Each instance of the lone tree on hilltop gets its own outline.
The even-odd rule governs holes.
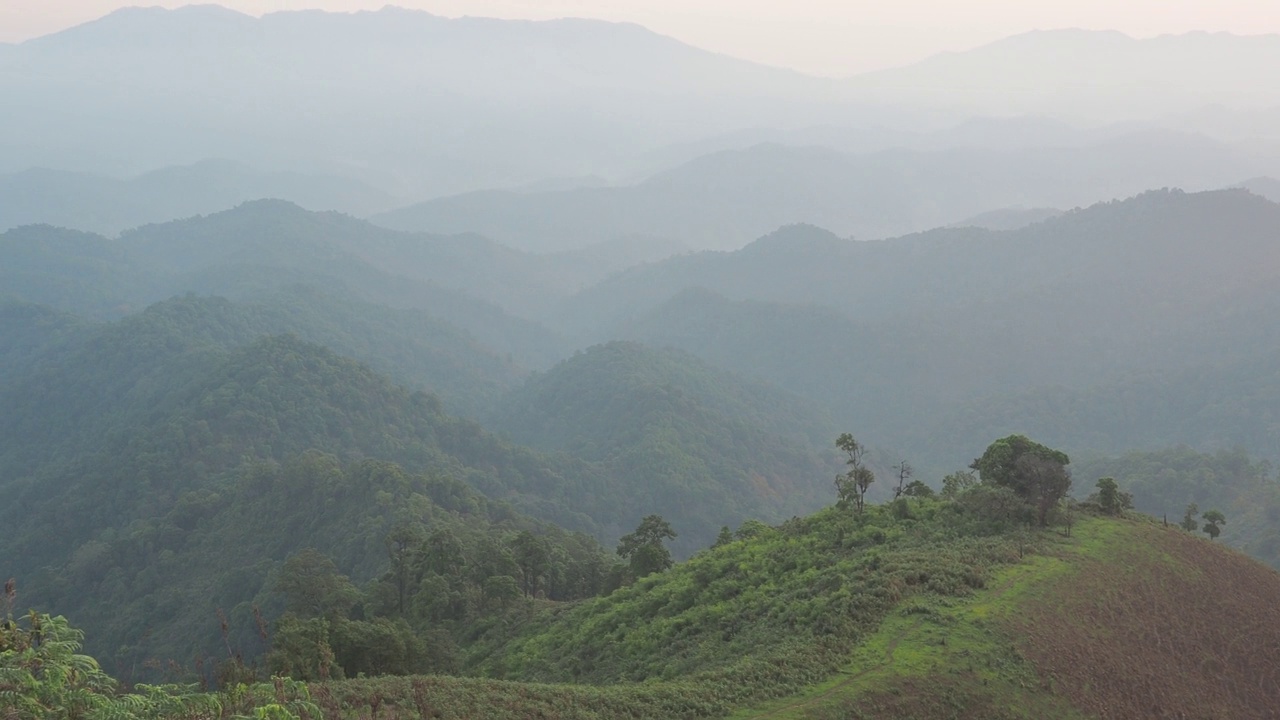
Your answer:
[[[1216,509],[1207,511],[1201,516],[1204,521],[1203,532],[1209,535],[1211,539],[1216,539],[1220,534],[1221,530],[1220,526],[1227,524],[1224,515]]]
[[[836,477],[835,482],[840,505],[845,506],[852,502],[860,515],[865,505],[865,494],[875,478],[873,472],[861,463],[867,449],[855,440],[850,433],[842,433],[836,441],[837,447],[847,454],[846,464],[851,468],[848,472]]]
[[[983,483],[1009,488],[1033,510],[1040,527],[1047,525],[1049,512],[1070,491],[1071,477],[1066,467],[1070,461],[1066,454],[1035,442],[1022,435],[1012,435],[993,442],[979,459],[974,460],[971,468],[977,471]]]
[[[638,579],[654,572],[660,572],[670,568],[673,564],[671,554],[664,544],[664,540],[677,538],[677,534],[668,522],[657,514],[646,516],[635,531],[621,538],[616,553],[624,559],[628,560],[632,574]]]
[[[1180,525],[1183,529],[1189,532],[1194,532],[1199,528],[1199,524],[1195,517],[1199,512],[1197,504],[1193,502],[1187,505],[1183,518]]]
[[[1119,491],[1115,479],[1108,477],[1098,479],[1096,484],[1099,505],[1106,514],[1113,515],[1118,514],[1118,495]]]
[[[1133,508],[1133,494],[1120,490],[1114,478],[1105,477],[1099,479],[1096,484],[1098,490],[1091,499],[1096,501],[1104,513],[1114,516],[1120,515],[1126,510]]]

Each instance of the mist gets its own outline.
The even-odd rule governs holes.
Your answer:
[[[1280,20],[1253,4],[917,3],[871,8],[829,4],[424,2],[407,9],[339,1],[142,7],[10,3],[0,16],[0,261],[0,579],[0,697],[19,697],[32,718],[61,701],[104,716],[441,717],[931,717],[963,710],[966,717],[1270,717],[1280,555],[1280,109]],[[5,677],[40,678],[65,665],[66,687],[31,680],[5,696]]]

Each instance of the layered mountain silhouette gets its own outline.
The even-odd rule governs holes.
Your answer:
[[[889,237],[962,222],[982,213],[1011,206],[1071,208],[1134,194],[1157,186],[1204,190],[1222,187],[1255,170],[1280,166],[1280,155],[1250,152],[1201,137],[1170,133],[1136,133],[1089,145],[1024,149],[891,150],[867,154],[844,153],[820,147],[797,147],[768,144],[704,155],[631,186],[530,193],[486,191],[439,199],[374,216],[374,222],[399,229],[449,233],[474,231],[518,247],[541,250],[576,247],[631,233],[674,238],[694,248],[735,249],[784,224],[805,222],[862,240]]]

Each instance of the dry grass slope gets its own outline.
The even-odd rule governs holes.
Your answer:
[[[1171,527],[1143,521],[1105,523],[1073,550],[1072,571],[1047,580],[1037,598],[1009,622],[1021,638],[1021,651],[1057,694],[1065,695],[1075,707],[1103,720],[1145,718],[1177,720],[1244,720],[1280,717],[1280,574],[1237,552]]]

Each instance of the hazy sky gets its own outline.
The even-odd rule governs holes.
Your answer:
[[[536,19],[571,16],[633,21],[692,44],[739,57],[819,74],[840,75],[909,63],[943,50],[962,50],[1027,30],[1072,27],[1119,30],[1140,37],[1197,30],[1226,31],[1244,34],[1280,33],[1280,0],[580,0],[400,0],[394,4],[450,16],[471,15]],[[0,42],[13,42],[51,32],[101,16],[121,6],[141,4],[174,7],[188,3],[170,0],[0,0]],[[343,11],[381,8],[386,0],[224,0],[218,3],[251,14],[309,8]]]

